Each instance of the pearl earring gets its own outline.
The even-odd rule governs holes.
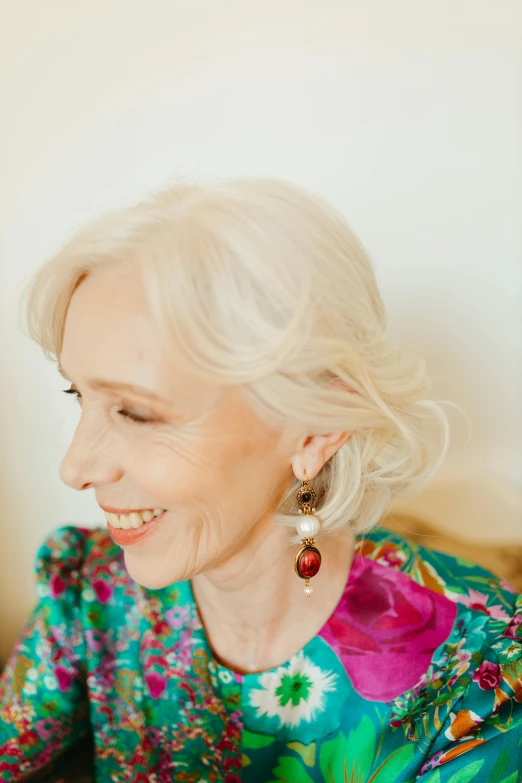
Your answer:
[[[314,537],[319,530],[319,521],[314,515],[316,510],[314,505],[316,497],[316,493],[311,486],[307,484],[305,471],[303,482],[296,495],[299,506],[298,513],[303,516],[297,520],[296,527],[297,533],[302,539],[302,546],[296,556],[294,565],[297,575],[305,581],[304,593],[309,598],[313,591],[309,580],[318,573],[321,563],[321,555],[315,544]]]

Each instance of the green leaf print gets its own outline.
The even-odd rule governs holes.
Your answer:
[[[472,568],[476,567],[476,564],[472,561],[462,557],[456,557],[456,562],[464,567],[468,568]]]
[[[502,673],[505,679],[512,680],[516,683],[519,675],[522,675],[522,659],[520,660],[516,660],[510,663],[502,664]]]
[[[335,739],[323,743],[320,750],[320,764],[321,772],[326,783],[342,783],[346,781],[350,783],[366,783],[368,776],[370,772],[375,751],[375,727],[369,716],[363,716],[357,728],[350,730],[347,738],[341,731]]]
[[[501,783],[517,783],[517,777],[518,773],[515,771],[506,778],[499,782]]]
[[[374,758],[375,750],[375,727],[369,716],[364,716],[357,728],[349,732],[348,737],[340,733],[335,740],[328,741],[323,744],[320,751],[320,763],[321,771],[326,783],[390,783],[403,771],[415,754],[415,748],[413,744],[406,745],[396,750],[380,763],[375,771],[370,775],[372,769],[376,762]]]
[[[502,778],[505,774],[508,769],[510,760],[509,750],[505,748],[500,754],[490,775],[488,783],[500,783]]]
[[[401,747],[395,751],[381,764],[376,772],[369,778],[368,783],[387,783],[394,780],[405,768],[414,756],[415,748],[413,744],[409,744]]]
[[[473,780],[485,762],[485,759],[480,759],[475,761],[463,768],[458,770],[456,773],[451,776],[447,783],[468,783]]]
[[[424,782],[425,783],[440,783],[440,769],[436,769]]]
[[[288,743],[288,748],[294,751],[299,754],[307,766],[312,767],[315,765],[316,742],[306,745],[297,741]]]
[[[275,781],[270,781],[270,783],[315,783],[308,775],[298,759],[290,757],[283,757],[278,759],[279,765],[274,771],[274,773],[277,777]]]
[[[478,667],[480,666],[484,659],[484,655],[482,652],[478,651],[474,651],[471,655],[471,661]]]
[[[242,743],[244,748],[249,749],[257,749],[266,747],[270,745],[275,741],[275,737],[267,735],[251,732],[246,729],[244,729],[242,737]]]

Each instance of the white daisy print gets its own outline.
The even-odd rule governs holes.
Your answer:
[[[89,602],[93,602],[96,598],[96,595],[93,589],[89,587],[87,587],[82,590],[82,597],[85,601]]]
[[[258,717],[278,717],[282,726],[296,726],[302,721],[312,722],[317,713],[325,710],[326,694],[335,690],[338,675],[329,671],[324,671],[316,665],[301,651],[293,657],[288,665],[281,666],[273,672],[268,672],[260,675],[258,682],[259,687],[254,687],[250,692],[250,705],[256,709]]]
[[[48,690],[55,690],[58,688],[58,684],[56,678],[52,675],[45,675],[43,679],[45,685]]]

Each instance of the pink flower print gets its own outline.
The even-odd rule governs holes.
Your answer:
[[[99,579],[92,582],[92,588],[96,595],[98,600],[100,604],[105,604],[109,601],[112,596],[113,592],[112,586],[104,580]]]
[[[522,615],[517,615],[512,617],[508,625],[502,635],[504,638],[518,639],[520,635],[519,635],[518,631],[519,627],[522,623]]]
[[[480,688],[484,690],[493,690],[499,686],[502,680],[500,665],[488,661],[484,661],[474,675],[473,680],[474,681],[478,682]]]
[[[23,748],[19,746],[15,746],[11,745],[8,749],[7,752],[10,758],[16,759],[23,760],[25,754]],[[14,766],[0,761],[0,772],[6,771],[11,772],[14,776],[20,769],[19,765]],[[3,755],[7,746],[3,745],[1,747]]]
[[[518,590],[515,588],[509,583],[506,580],[502,579],[499,583],[501,588],[506,591],[514,594],[518,594]]]
[[[362,556],[354,560],[347,587],[336,612],[321,630],[319,634],[339,655],[355,690],[364,698],[375,701],[391,701],[415,686],[426,672],[436,648],[444,642],[451,633],[457,612],[455,603],[439,593],[416,583],[405,573],[397,571]]]
[[[490,617],[496,620],[505,621],[509,621],[510,617],[502,607],[500,604],[498,604],[485,608]]]
[[[188,617],[188,611],[185,607],[177,606],[165,612],[165,617],[170,626],[175,630],[179,629],[185,625],[187,621]]]
[[[57,731],[60,725],[58,721],[51,717],[47,717],[36,722],[35,727],[36,731],[41,739],[45,741],[50,740]]]
[[[157,747],[161,745],[161,743],[165,741],[164,733],[162,729],[155,727],[147,726],[147,737],[151,743],[151,749],[155,746]]]
[[[67,585],[59,574],[53,574],[50,579],[49,587],[50,591],[50,594],[53,599],[61,596],[65,592]]]
[[[96,629],[86,630],[85,635],[88,647],[89,647],[95,652],[101,652],[106,642],[107,634],[104,633]]]
[[[168,635],[171,629],[170,625],[164,620],[160,620],[154,624],[153,630],[156,635]]]
[[[176,656],[178,664],[184,667],[192,666],[194,653],[192,636],[190,632],[181,632],[179,639],[175,645]]]
[[[420,771],[420,774],[424,774],[424,773],[434,769],[439,766],[443,755],[443,751],[439,751],[439,752],[435,754],[425,761]]]
[[[166,681],[164,677],[160,674],[154,671],[150,671],[152,672],[147,673],[144,678],[148,688],[151,697],[157,699],[162,695],[166,688]]]
[[[72,676],[70,672],[63,666],[59,665],[54,670],[54,674],[58,682],[58,686],[61,692],[68,690],[70,688],[72,681]]]
[[[480,610],[494,619],[504,621],[508,621],[510,617],[499,604],[487,607],[488,596],[470,588],[468,595],[459,595],[455,597],[459,602],[471,609]]]

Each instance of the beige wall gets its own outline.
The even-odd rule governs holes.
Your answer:
[[[17,327],[19,291],[35,267],[79,224],[107,208],[129,202],[176,176],[276,175],[313,187],[341,208],[370,251],[388,309],[392,333],[421,345],[435,378],[436,392],[465,406],[471,422],[471,436],[458,420],[451,454],[439,477],[423,495],[406,505],[459,534],[494,540],[522,539],[522,364],[520,354],[522,273],[521,29],[520,2],[475,0],[340,0],[264,0],[258,3],[235,0],[95,0],[72,2],[65,0],[3,0],[0,26],[1,198],[0,403],[0,658],[7,653],[34,598],[32,563],[37,545],[51,528],[68,522],[94,524],[103,520],[92,495],[76,493],[61,484],[57,468],[78,417],[61,379]]]

